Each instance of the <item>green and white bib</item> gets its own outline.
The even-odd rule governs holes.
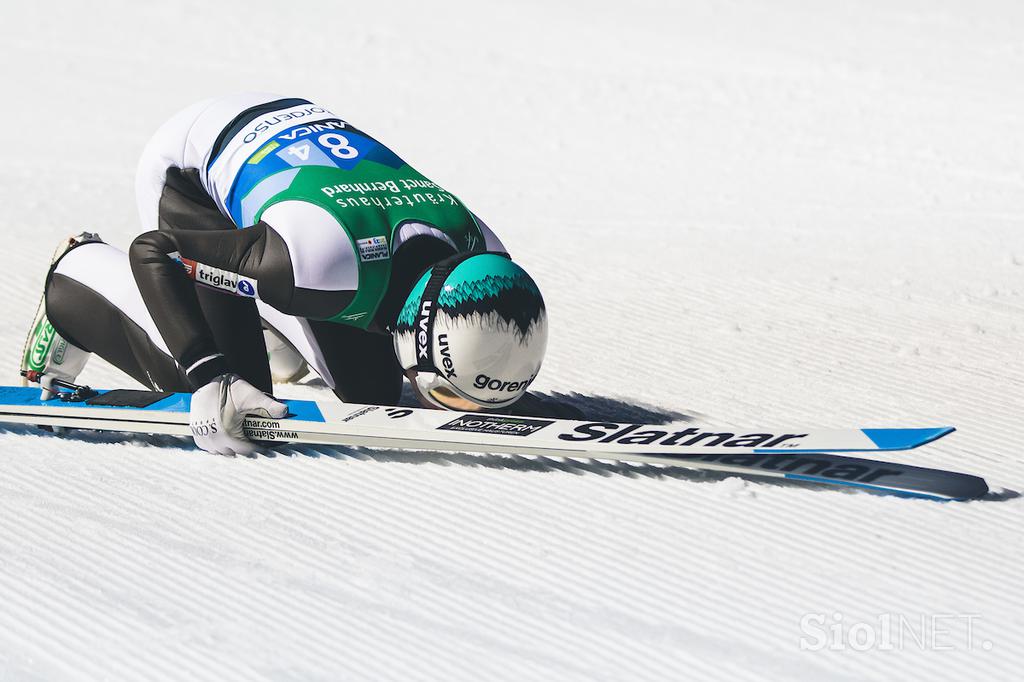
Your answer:
[[[356,270],[352,272],[321,272],[308,275],[310,281],[334,282],[329,288],[353,286],[357,292],[349,305],[329,320],[364,328],[371,322],[390,281],[391,258],[398,229],[406,223],[425,224],[460,251],[485,251],[485,236],[471,213],[457,198],[419,173],[384,145],[323,109],[303,100],[291,100],[288,108],[264,114],[237,130],[212,159],[205,173],[213,197],[238,228],[249,227],[264,219],[285,237],[294,258],[305,253],[307,263],[296,263],[298,273],[305,269]],[[338,249],[335,237],[348,242],[347,257],[323,258],[323,253]],[[338,231],[324,227],[324,211]],[[311,207],[317,214],[321,219],[310,220]]]

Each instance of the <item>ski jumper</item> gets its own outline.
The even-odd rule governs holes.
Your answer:
[[[400,394],[402,379],[388,334],[408,291],[423,270],[449,255],[470,251],[505,250],[494,234],[453,195],[420,174],[381,143],[309,100],[248,92],[198,103],[167,121],[145,148],[138,169],[136,192],[143,233],[134,240],[127,255],[106,244],[86,244],[70,251],[56,264],[47,282],[47,310],[51,323],[74,344],[97,353],[149,386],[166,390],[191,390],[231,370],[265,391],[271,388],[261,325],[269,325],[286,338],[344,401],[394,403]]]

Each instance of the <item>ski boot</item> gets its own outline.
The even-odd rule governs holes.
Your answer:
[[[91,354],[69,342],[57,333],[46,317],[46,300],[44,287],[44,294],[38,307],[23,350],[20,370],[23,377],[29,374],[41,375],[66,382],[73,382],[83,369]],[[51,259],[47,280],[59,260],[69,251],[83,244],[103,241],[96,233],[83,232],[62,241]],[[56,398],[56,392],[48,389],[45,383],[41,396],[42,401]],[[30,380],[26,378],[22,378],[22,385],[28,386]]]
[[[295,383],[309,372],[309,367],[302,356],[286,339],[271,328],[265,327],[263,331],[273,383]]]

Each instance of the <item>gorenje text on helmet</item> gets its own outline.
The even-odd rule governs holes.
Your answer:
[[[500,379],[490,377],[485,374],[478,374],[474,381],[474,386],[479,389],[486,389],[494,391],[509,392],[516,392],[525,389],[534,379],[536,375],[532,375],[528,379],[517,381],[504,381]]]

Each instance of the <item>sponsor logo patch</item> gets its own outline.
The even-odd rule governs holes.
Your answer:
[[[51,357],[53,364],[60,365],[64,362],[68,344],[63,338],[60,338],[57,344]]]
[[[245,297],[253,298],[257,296],[257,287],[255,281],[232,272],[214,267],[189,259],[179,257],[175,259],[182,265],[187,276],[198,283]]]
[[[503,380],[499,378],[492,378],[485,374],[478,374],[474,381],[474,387],[478,389],[485,389],[498,392],[516,392],[526,389],[535,378],[535,374],[526,379],[514,381]]]
[[[357,240],[357,244],[361,261],[365,262],[372,261],[384,260],[390,257],[390,252],[386,236],[377,236],[364,239]]]
[[[366,406],[355,411],[350,414],[341,420],[343,422],[348,422],[373,412],[380,408],[377,406]]]
[[[512,417],[488,415],[463,415],[439,427],[438,430],[450,430],[454,431],[519,436],[529,436],[554,423],[552,420],[531,419]]]
[[[305,105],[300,109],[296,108],[269,116],[269,115],[253,127],[251,132],[247,133],[243,139],[243,143],[248,144],[258,139],[261,134],[282,123],[287,121],[310,116],[320,113],[327,113],[326,110],[318,106],[313,106]]]
[[[52,340],[55,334],[54,328],[43,318],[37,328],[34,341],[28,361],[29,369],[37,371],[43,371]]]
[[[195,279],[195,272],[196,262],[192,260],[178,257],[174,259],[181,264],[185,271],[187,276],[191,279]],[[173,256],[177,254],[172,254]]]
[[[253,440],[268,441],[294,441],[298,439],[298,433],[284,429],[279,421],[270,421],[259,419],[246,418],[243,422],[243,426],[246,437]]]

